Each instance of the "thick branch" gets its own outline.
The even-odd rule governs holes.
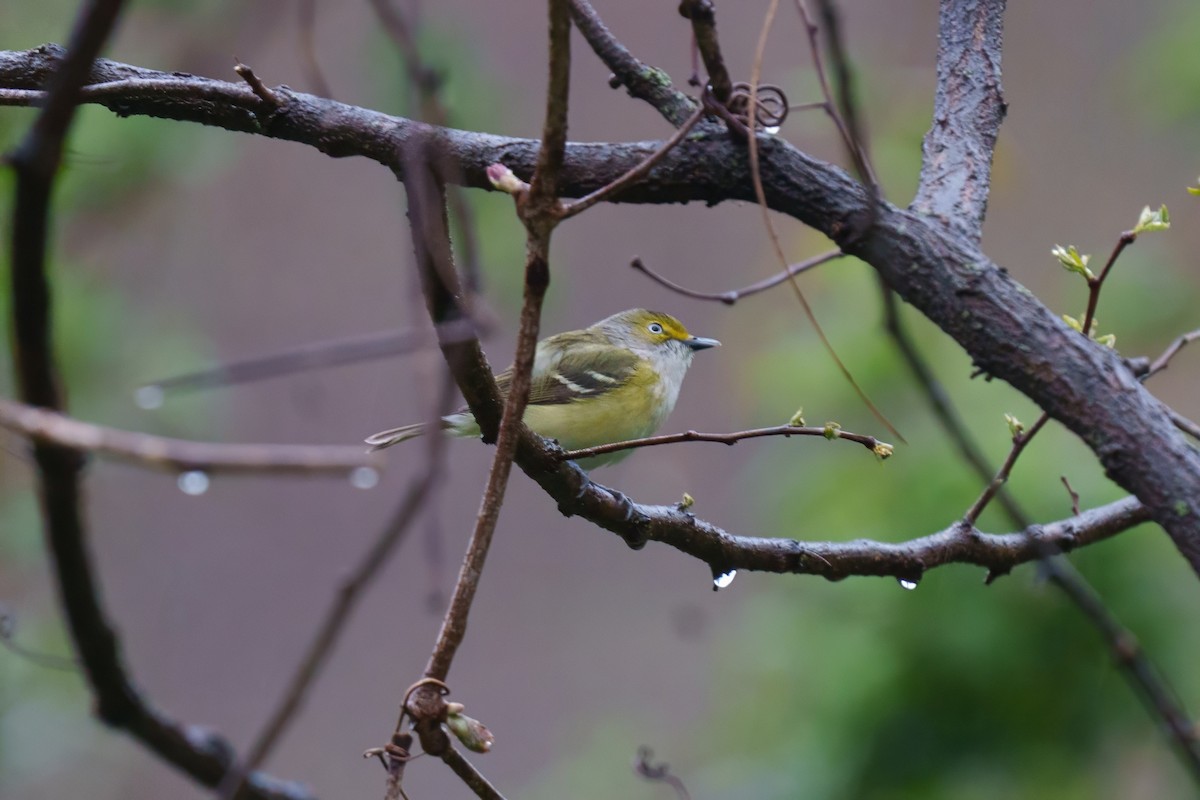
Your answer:
[[[1008,109],[1002,97],[1001,70],[1003,22],[1006,0],[941,0],[937,62],[937,86],[932,126],[924,139],[920,186],[910,208],[920,213],[932,215],[975,243],[979,242],[989,193],[992,159],[999,128]]]
[[[1089,444],[1113,479],[1142,500],[1196,570],[1200,571],[1200,456],[1174,427],[1168,408],[1141,387],[1116,355],[1075,333],[968,241],[922,215],[878,203],[878,219],[867,235],[846,242],[846,235],[872,211],[868,193],[839,169],[805,155],[777,137],[764,137],[760,144],[767,204],[821,231],[876,268],[891,287],[959,342],[981,369],[1012,384]],[[416,136],[435,132],[427,126],[283,90],[287,106],[272,117],[266,134],[301,141],[335,155],[364,155],[390,165],[404,178],[398,155]],[[753,199],[744,148],[719,137],[685,140],[661,161],[648,179],[619,195],[622,202],[714,202]],[[200,121],[255,132],[253,115],[245,109],[261,102],[245,87],[202,79],[167,77],[155,95],[103,100],[126,111]],[[519,174],[531,174],[538,143],[444,129],[444,156],[457,170],[450,176],[473,186],[485,186],[487,165],[500,160]],[[658,148],[659,143],[569,144],[559,189],[565,196],[580,196],[616,179]],[[54,54],[44,49],[27,53],[0,53],[0,86],[36,87],[53,70]],[[134,68],[103,62],[98,69],[110,76],[138,73]],[[486,431],[499,419],[471,406]],[[477,389],[491,384],[491,375],[466,378]],[[551,493],[562,502],[563,482]],[[491,402],[485,393],[476,392],[478,402]],[[566,503],[574,511],[588,504]],[[462,349],[478,353],[477,344]]]

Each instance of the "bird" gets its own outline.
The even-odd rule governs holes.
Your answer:
[[[533,365],[529,401],[522,421],[537,434],[556,441],[564,450],[576,450],[653,435],[674,408],[683,380],[696,352],[721,345],[718,340],[692,335],[678,319],[665,313],[638,308],[619,312],[583,329],[555,334],[538,342]],[[381,431],[364,439],[374,452],[425,434],[428,424],[416,423]],[[466,407],[441,418],[440,428],[458,437],[479,437],[481,428]],[[577,463],[585,469],[613,464],[630,455],[631,449],[580,459]],[[511,367],[495,377],[502,396],[506,396],[512,377]]]

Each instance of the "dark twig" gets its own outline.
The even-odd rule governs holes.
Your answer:
[[[312,86],[316,94],[325,97],[333,98],[333,93],[331,87],[325,76],[316,53],[315,40],[316,16],[316,0],[300,0],[298,7],[298,31],[301,55],[307,75],[307,80]]]
[[[1177,428],[1195,439],[1200,440],[1200,424],[1189,419],[1173,409],[1169,409],[1168,413],[1173,424]]]
[[[631,96],[647,102],[675,127],[681,126],[697,109],[697,104],[685,94],[675,89],[666,73],[642,63],[611,34],[587,0],[569,0],[572,20],[594,52],[613,73],[613,87],[624,86]]]
[[[278,704],[249,750],[243,764],[231,770],[218,791],[218,796],[227,800],[235,797],[247,774],[258,768],[266,759],[303,705],[310,689],[332,652],[359,600],[386,564],[419,515],[433,487],[441,480],[444,463],[445,438],[440,436],[429,437],[430,445],[427,467],[421,476],[414,480],[390,520],[350,574],[340,583],[334,598]]]
[[[810,427],[787,425],[738,431],[729,433],[705,433],[689,430],[681,433],[661,435],[605,444],[592,447],[564,452],[561,459],[576,460],[626,450],[686,442],[709,442],[733,445],[745,439],[781,436],[787,438],[793,436],[823,437],[829,439],[843,439],[860,444],[882,458],[890,457],[893,446],[870,436],[857,434],[841,430],[834,422],[824,427]]]
[[[788,276],[789,283],[808,320],[812,325],[824,347],[846,380],[873,415],[894,436],[902,442],[907,441],[868,396],[855,379],[832,345],[791,271],[771,219],[761,173],[757,133],[752,131],[747,137],[751,177],[764,225],[777,258]],[[771,0],[760,33],[756,49],[750,84],[750,108],[757,108],[757,92],[767,40],[780,0]],[[854,134],[855,128],[851,124],[850,131]],[[871,203],[872,210],[876,207],[877,203]]]
[[[1065,558],[1054,556],[1043,559],[1043,566],[1048,569],[1047,579],[1067,594],[1072,603],[1086,615],[1107,645],[1118,668],[1124,673],[1152,716],[1158,719],[1195,781],[1200,782],[1200,741],[1197,737],[1197,727],[1182,706],[1177,695],[1130,631],[1122,626],[1091,587]]]
[[[819,35],[820,29],[813,21],[805,0],[795,0],[795,4],[800,15],[809,43],[810,52],[823,99],[818,106],[823,108],[834,123],[848,152],[853,152],[856,145],[839,110],[830,87],[822,53]]]
[[[1071,503],[1072,514],[1077,516],[1080,512],[1080,496],[1072,487],[1067,476],[1063,475],[1060,479],[1070,497]]]
[[[409,330],[391,330],[306,344],[274,353],[226,362],[216,366],[174,376],[144,384],[135,395],[139,405],[151,409],[163,401],[165,393],[171,391],[189,391],[227,386],[278,377],[306,371],[411,353],[432,345],[431,337],[425,332]],[[464,335],[473,336],[475,332],[472,326],[464,326]]]
[[[691,21],[695,44],[704,63],[714,98],[723,105],[728,103],[732,90],[732,83],[722,56],[716,29],[715,10],[711,0],[681,0],[678,8],[680,15]]]
[[[787,269],[776,275],[742,288],[719,293],[706,293],[693,290],[676,283],[653,271],[637,256],[631,262],[631,268],[641,272],[660,285],[677,293],[694,299],[716,301],[732,306],[739,300],[759,293],[776,286],[800,274],[844,255],[841,250],[832,250],[801,262],[789,265]]]
[[[940,0],[937,64],[937,83],[932,124],[923,141],[923,160],[919,188],[910,207],[921,213],[931,215],[975,241],[980,239],[989,195],[992,160],[999,129],[1007,110],[1001,83],[1003,24],[1006,0]]]
[[[110,428],[80,421],[56,412],[24,405],[0,397],[0,426],[22,434],[41,444],[70,449],[75,454],[96,453],[145,467],[173,472],[197,470],[209,473],[344,474],[361,467],[381,468],[385,461],[357,446],[216,443],[182,440]]]
[[[525,290],[510,386],[498,429],[495,454],[472,537],[436,642],[425,670],[426,678],[444,682],[455,655],[465,635],[467,620],[497,523],[518,443],[525,430],[522,419],[528,400],[540,323],[541,306],[550,280],[549,259],[550,238],[561,212],[557,185],[565,151],[570,67],[570,15],[567,0],[549,0],[549,77],[541,147],[531,184],[516,196],[517,213],[527,229]],[[425,751],[442,758],[480,798],[494,798],[500,795],[450,744],[440,724],[446,707],[441,693],[424,686],[402,702],[402,712],[408,712]],[[426,280],[426,294],[436,324],[438,299]],[[414,224],[414,235],[423,237],[426,232]],[[440,251],[448,254],[443,241],[436,244]]]
[[[454,747],[450,747],[441,755],[442,759],[461,780],[482,800],[504,800],[504,796]]]
[[[1049,420],[1049,414],[1042,413],[1034,424],[1026,431],[1021,431],[1014,434],[1012,447],[1007,457],[991,481],[973,504],[964,515],[964,523],[973,527],[979,517],[1006,482],[1017,460],[1025,448],[1036,435]]]
[[[1136,241],[1138,234],[1132,230],[1122,232],[1099,275],[1087,278],[1087,282],[1089,291],[1086,311],[1081,326],[1081,333],[1086,337],[1091,338],[1092,325],[1095,321],[1095,314],[1100,294],[1107,278],[1120,255],[1123,253],[1124,249]]]
[[[843,43],[839,16],[833,0],[817,0],[821,15],[821,20],[837,86],[837,103],[844,130],[848,137],[851,158],[860,179],[867,185],[874,200],[868,210],[872,217],[861,227],[865,230],[873,226],[881,193],[877,178],[868,155],[864,127],[859,117],[854,80],[849,58]]]
[[[881,280],[880,285],[884,308],[885,327],[925,395],[934,415],[957,448],[961,456],[983,481],[991,481],[995,470],[988,465],[986,458],[959,415],[945,389],[919,351],[902,322],[899,305],[895,294]],[[1003,487],[998,490],[997,498],[1012,523],[1020,527],[1027,527],[1031,520],[1007,490]]]
[[[1007,459],[972,507],[968,511],[964,518],[967,523],[974,524],[982,512],[1007,480],[1015,461],[1023,450],[1049,420],[1051,415],[1044,411],[1035,423],[1026,431],[1017,431],[1013,437],[1013,446]],[[1087,307],[1081,326],[1081,334],[1091,342],[1091,331],[1100,294],[1105,282],[1117,260],[1127,246],[1136,241],[1138,234],[1131,229],[1121,234],[1102,270],[1098,276],[1086,275],[1089,292]]]
[[[1170,362],[1185,346],[1194,341],[1200,339],[1200,329],[1183,334],[1176,338],[1157,359],[1150,363],[1145,373],[1141,375],[1141,380],[1144,381],[1169,367]]]
[[[10,652],[36,666],[46,668],[79,673],[81,665],[73,658],[35,651],[27,648],[15,640],[16,618],[3,603],[0,603],[0,644]]]
[[[666,783],[674,790],[679,800],[690,800],[690,794],[681,780],[671,773],[669,765],[664,762],[655,764],[650,761],[653,757],[653,752],[648,746],[640,746],[634,764],[634,773],[649,781]]]

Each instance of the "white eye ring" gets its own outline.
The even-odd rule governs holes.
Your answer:
[[[657,322],[653,322],[648,325],[648,329],[651,333],[656,334],[662,334],[664,331],[663,326]]]

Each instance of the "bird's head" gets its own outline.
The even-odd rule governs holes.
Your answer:
[[[643,309],[632,309],[613,315],[595,325],[614,340],[636,350],[649,353],[675,353],[689,360],[693,352],[718,346],[720,342],[715,339],[693,336],[677,318],[664,313]]]

